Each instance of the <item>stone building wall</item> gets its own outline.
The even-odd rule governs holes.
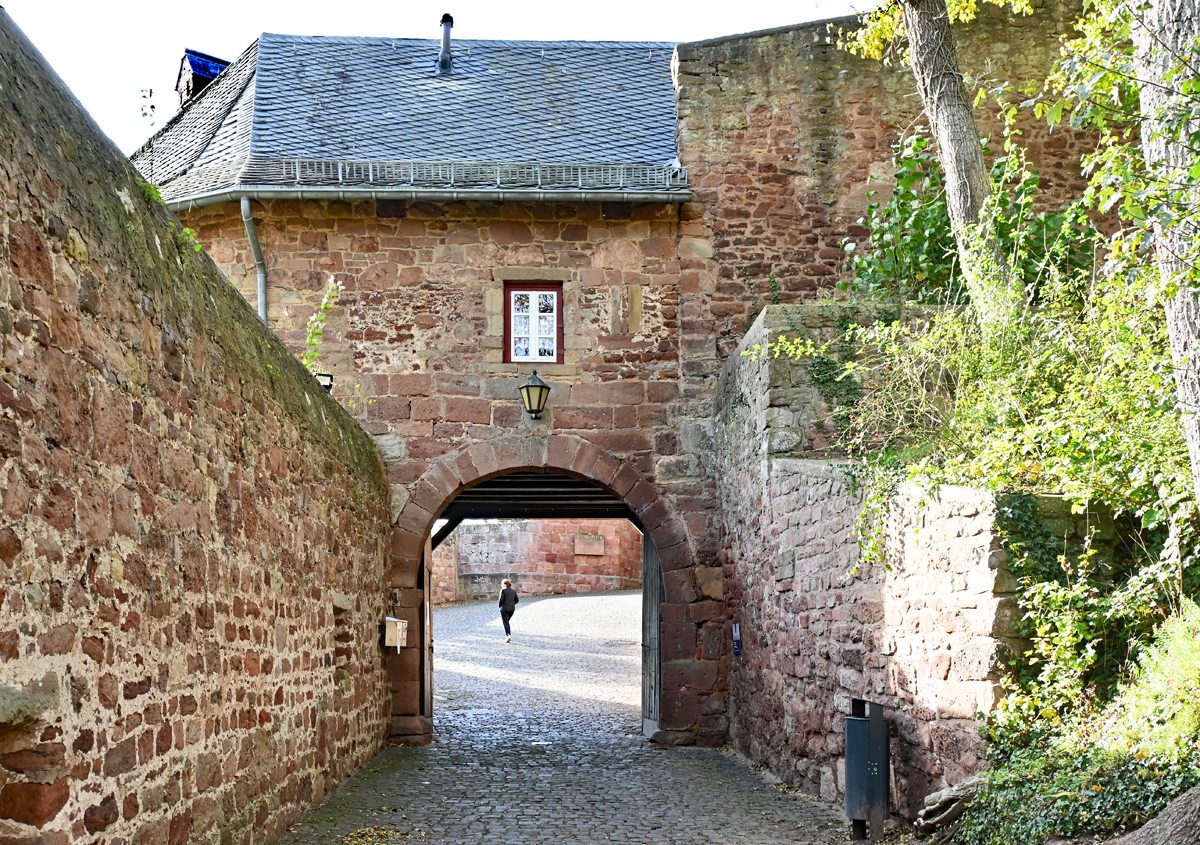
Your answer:
[[[267,330],[206,255],[197,252],[7,16],[0,13],[0,493],[0,840],[13,843],[259,843],[272,841],[381,747],[387,732],[387,679],[376,632],[386,599],[387,486],[381,462],[370,440]]]
[[[853,696],[884,703],[892,720],[893,810],[912,819],[926,795],[978,770],[982,758],[975,714],[995,707],[1003,658],[1023,650],[1015,629],[1019,614],[1013,593],[1017,585],[996,532],[994,495],[956,486],[927,491],[908,483],[892,499],[883,536],[887,564],[860,556],[854,528],[860,505],[840,462],[802,457],[823,454],[820,439],[806,437],[829,410],[801,361],[735,356],[727,364],[718,401],[720,467],[734,482],[721,486],[727,548],[723,560],[729,613],[741,626],[743,653],[731,661],[731,735],[741,749],[781,777],[832,802],[844,799],[844,723]],[[831,311],[817,306],[778,306],[765,309],[743,342],[747,349],[799,324],[816,336],[829,330]],[[1041,503],[1042,516],[1055,535],[1076,541],[1098,527],[1101,546],[1113,536],[1112,520],[1095,514],[1072,515],[1060,500],[1047,497]]]
[[[512,580],[519,594],[527,596],[634,589],[641,588],[642,534],[626,519],[561,519],[557,520],[499,520],[461,523],[434,553],[433,604],[489,598],[498,594],[505,578]]]
[[[723,698],[722,666],[701,647],[701,628],[724,613],[712,579],[720,540],[712,472],[710,402],[704,387],[682,388],[679,299],[685,266],[675,205],[419,202],[271,201],[252,204],[267,260],[271,324],[297,354],[303,350],[304,326],[330,273],[346,286],[326,325],[320,365],[335,375],[334,394],[356,413],[383,453],[390,485],[394,527],[390,548],[393,615],[419,624],[422,544],[435,518],[463,487],[508,470],[549,469],[589,480],[624,499],[649,533],[668,572],[665,616],[676,659],[692,665],[686,689],[664,689],[662,724],[680,741],[723,743],[726,725],[710,697]],[[565,363],[535,367],[553,388],[544,418],[532,422],[519,405],[516,389],[533,366],[503,363],[503,284],[513,279],[564,283]],[[253,263],[237,205],[226,204],[183,213],[183,219],[252,301]],[[396,715],[421,715],[419,665],[410,658],[393,674],[392,699]],[[419,723],[401,719],[406,733]]]
[[[442,606],[461,601],[457,575],[458,567],[458,538],[456,530],[440,544],[432,553],[432,564],[430,570],[431,581],[430,586],[430,601],[432,606]]]

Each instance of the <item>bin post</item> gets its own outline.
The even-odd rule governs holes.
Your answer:
[[[852,840],[860,841],[868,839],[868,822],[870,840],[877,840],[882,836],[889,813],[889,782],[890,778],[889,749],[890,722],[883,717],[883,705],[854,697],[851,701],[851,714],[846,718],[845,735],[845,812],[852,824]]]

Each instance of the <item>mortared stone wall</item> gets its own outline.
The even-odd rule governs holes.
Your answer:
[[[1028,647],[1018,637],[1017,583],[996,530],[996,494],[958,486],[926,490],[912,483],[900,486],[888,505],[882,526],[883,561],[860,556],[856,523],[861,504],[846,467],[829,453],[830,406],[810,377],[807,361],[741,354],[730,359],[723,377],[717,441],[720,465],[732,482],[721,489],[727,547],[723,556],[729,614],[740,626],[744,651],[730,662],[730,737],[752,759],[785,780],[834,803],[845,801],[844,727],[852,696],[882,703],[892,723],[892,810],[907,819],[915,818],[925,796],[975,773],[984,761],[976,714],[989,712],[998,701],[1003,665]],[[865,322],[871,314],[830,305],[768,306],[743,341],[745,351],[784,335],[828,339],[846,312]],[[1102,555],[1112,555],[1113,519],[1099,512],[1076,514],[1058,497],[1040,497],[1040,515],[1053,534],[1076,546],[1088,537]]]
[[[385,611],[388,489],[378,453],[354,420],[326,395],[147,188],[6,15],[0,10],[0,482],[0,840],[15,843],[119,842],[134,845],[271,842],[375,753],[387,737],[387,679],[377,627]]]
[[[393,527],[390,550],[391,615],[408,620],[410,633],[421,629],[425,585],[433,576],[423,563],[424,542],[434,521],[460,489],[507,471],[550,470],[590,481],[625,500],[653,539],[667,574],[664,639],[675,660],[690,666],[685,675],[664,676],[662,725],[675,741],[720,745],[725,740],[723,663],[701,640],[715,640],[724,614],[716,561],[720,540],[711,452],[711,398],[703,384],[685,388],[679,313],[680,279],[688,260],[679,253],[677,206],[618,203],[555,203],[270,201],[252,204],[269,271],[270,323],[295,353],[304,351],[305,323],[318,304],[330,274],[346,287],[329,315],[320,349],[321,367],[335,375],[334,395],[354,411],[380,448],[390,481]],[[563,283],[565,352],[562,365],[503,363],[503,283],[518,280]],[[251,300],[255,271],[238,206],[227,204],[198,209],[182,217]],[[393,733],[412,738],[429,731],[428,665],[408,648],[392,660]],[[553,387],[542,420],[533,421],[522,410],[516,389],[533,368]]]

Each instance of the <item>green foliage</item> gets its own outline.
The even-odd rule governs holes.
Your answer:
[[[1114,830],[1139,825],[1152,818],[1175,796],[1200,783],[1200,610],[1190,599],[1181,600],[1178,610],[1159,627],[1152,643],[1141,650],[1136,671],[1107,707],[1052,725],[1045,724],[1022,745],[1010,747],[1004,755],[992,755],[1000,763],[984,774],[984,785],[973,799],[954,841],[960,845],[1006,845],[1015,841],[1042,842],[1051,834],[1067,836],[1091,830]]]
[[[838,319],[838,340],[813,354],[808,365],[809,377],[831,408],[831,420],[835,442],[850,425],[852,414],[863,396],[860,382],[854,377],[843,377],[846,367],[855,361],[858,352],[851,331],[858,310],[850,307]]]
[[[146,201],[154,205],[159,205],[163,203],[161,194],[157,186],[138,178],[137,181],[142,194]]]
[[[1136,754],[1164,755],[1200,737],[1200,608],[1191,600],[1183,598],[1177,611],[1159,627],[1152,642],[1139,650],[1131,678],[1101,718],[1095,742],[1112,751],[1129,750]]]
[[[871,190],[867,215],[858,222],[869,230],[867,250],[858,252],[855,242],[847,238],[842,246],[850,254],[854,278],[842,286],[879,299],[926,304],[965,303],[969,297],[958,271],[957,249],[945,198],[945,178],[927,138],[920,133],[907,136],[893,147],[895,188],[885,201],[876,201],[877,192]],[[1038,173],[1026,166],[1024,154],[1009,135],[1005,143],[1005,154],[992,164],[993,197],[988,206],[998,242],[1029,301],[1040,302],[1045,287],[1054,288],[1056,296],[1062,297],[1064,279],[1081,285],[1092,265],[1098,238],[1079,201],[1052,212],[1033,210],[1038,197]]]
[[[953,841],[956,845],[1006,845],[1044,842],[1052,835],[1068,836],[1097,830],[1112,831],[1140,825],[1157,815],[1171,799],[1200,782],[1200,749],[1193,742],[1178,746],[1167,753],[1142,756],[1109,752],[1092,745],[1084,745],[1078,754],[1068,754],[1038,747],[1026,748],[1003,765],[984,772],[984,784],[971,801]]]
[[[858,28],[850,31],[839,30],[838,41],[840,47],[860,56],[889,60],[894,53],[894,46],[905,39],[901,0],[886,0],[880,6],[861,16]],[[968,22],[974,19],[978,10],[978,0],[947,0],[947,13],[952,22]],[[1032,13],[1031,0],[985,0],[996,5],[1009,7],[1019,14],[1027,15]]]
[[[187,227],[183,227],[176,232],[176,239],[180,246],[185,249],[189,249],[194,252],[202,252],[203,246],[196,237],[196,231]]]
[[[886,201],[877,200],[878,191],[868,191],[868,214],[860,221],[870,232],[866,252],[856,251],[856,242],[846,239],[842,247],[850,254],[854,280],[841,285],[867,295],[913,302],[940,302],[947,298],[956,299],[960,285],[956,278],[957,252],[945,198],[944,175],[933,154],[929,141],[923,134],[913,134],[906,137],[893,147],[895,187]]]
[[[1178,53],[1159,38],[1146,20],[1147,5],[1129,0],[1085,0],[1085,12],[1077,24],[1078,37],[1065,43],[1064,57],[1048,83],[1046,93],[1027,102],[1052,125],[1061,122],[1100,133],[1095,151],[1083,159],[1084,170],[1091,175],[1086,199],[1098,212],[1119,214],[1123,226],[1109,242],[1111,272],[1141,275],[1144,294],[1162,305],[1183,288],[1195,288],[1200,281],[1200,154],[1200,47],[1194,42]],[[1140,34],[1147,43],[1145,59],[1168,68],[1148,80],[1134,48],[1134,37]],[[1156,250],[1179,250],[1164,257],[1172,260],[1173,271],[1159,278],[1150,271]],[[1148,145],[1173,149],[1174,155],[1158,157],[1152,167],[1143,153]],[[1162,102],[1155,110],[1142,108],[1142,93],[1153,93]]]

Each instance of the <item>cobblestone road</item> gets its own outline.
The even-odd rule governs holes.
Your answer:
[[[742,843],[760,845],[845,842],[847,829],[834,809],[801,795],[781,793],[726,753],[701,749],[651,750],[640,735],[640,592],[524,599],[512,620],[514,642],[507,646],[494,603],[476,603],[440,609],[434,612],[435,660],[435,744],[427,748],[396,748],[383,751],[283,841],[289,845],[419,840],[436,844],[501,843],[508,845],[624,843]]]

